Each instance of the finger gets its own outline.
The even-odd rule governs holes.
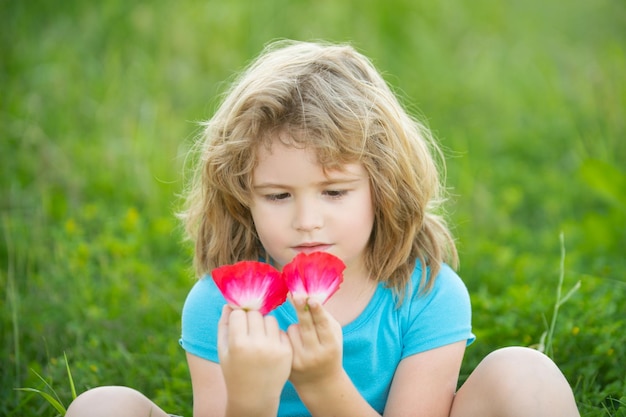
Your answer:
[[[318,301],[313,301],[309,303],[309,309],[310,315],[316,329],[317,337],[321,344],[334,343],[335,341],[335,335],[333,331],[333,323],[330,315],[329,314]]]
[[[296,314],[298,318],[298,322],[301,328],[305,330],[315,327],[311,316],[309,312],[309,308],[307,304],[307,299],[303,297],[298,297],[293,300],[293,304],[296,311]]]
[[[313,346],[319,343],[317,332],[311,313],[310,309],[307,304],[307,300],[303,298],[294,299],[294,303],[298,319],[298,328],[301,341],[304,346]]]
[[[274,340],[279,340],[280,334],[280,329],[277,321],[275,317],[271,316],[264,316],[265,332],[269,339],[270,338]]]
[[[226,353],[228,345],[228,337],[229,319],[232,309],[229,305],[224,305],[221,316],[218,323],[218,352]]]
[[[228,304],[225,304],[222,309],[222,312],[220,318],[218,322],[218,327],[228,327],[228,325],[230,314],[233,310]]]
[[[264,319],[261,313],[257,311],[247,311],[246,315],[248,326],[248,333],[251,337],[256,338],[265,336],[265,324]]]
[[[301,352],[303,349],[303,345],[300,333],[298,324],[293,324],[288,327],[286,334],[288,338],[294,352]]]
[[[289,337],[287,333],[279,330],[279,335],[281,344],[286,344],[290,346],[291,346],[290,338]],[[293,353],[293,348],[292,351]]]
[[[237,309],[232,311],[229,316],[228,323],[228,340],[229,344],[233,344],[239,339],[243,336],[247,336],[248,332],[248,326],[246,312],[242,310]]]

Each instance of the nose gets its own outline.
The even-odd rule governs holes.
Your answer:
[[[322,208],[316,198],[300,198],[295,201],[294,208],[294,212],[292,224],[294,229],[301,231],[310,231],[320,229],[324,223],[324,218]]]

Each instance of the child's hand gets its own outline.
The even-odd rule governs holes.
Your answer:
[[[312,388],[334,378],[343,373],[342,358],[343,344],[342,329],[339,323],[316,301],[307,301],[303,298],[297,298],[293,300],[300,323],[290,326],[287,331],[293,351],[293,361],[290,380],[298,390]]]
[[[236,408],[245,413],[254,410],[265,410],[277,407],[282,389],[289,376],[292,362],[292,350],[287,335],[281,331],[275,318],[271,316],[263,316],[257,311],[233,310],[230,306],[225,306],[218,327],[218,351],[220,363],[227,389],[229,407]]]

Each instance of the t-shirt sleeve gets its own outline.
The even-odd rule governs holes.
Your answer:
[[[404,335],[404,344],[401,358],[464,340],[469,346],[475,339],[471,326],[471,307],[469,293],[461,278],[448,266],[443,264],[431,291],[424,295],[420,294],[413,294],[414,300],[404,300],[410,305]]]
[[[199,280],[193,287],[189,293],[184,304],[182,315],[182,334],[179,342],[185,351],[194,355],[208,360],[214,362],[218,363],[217,340],[217,334],[218,322],[221,315],[222,307],[226,302],[210,277],[206,277]]]

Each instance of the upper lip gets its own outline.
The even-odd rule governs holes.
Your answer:
[[[311,248],[323,246],[329,246],[329,244],[328,243],[316,242],[304,242],[294,246],[294,248]]]

